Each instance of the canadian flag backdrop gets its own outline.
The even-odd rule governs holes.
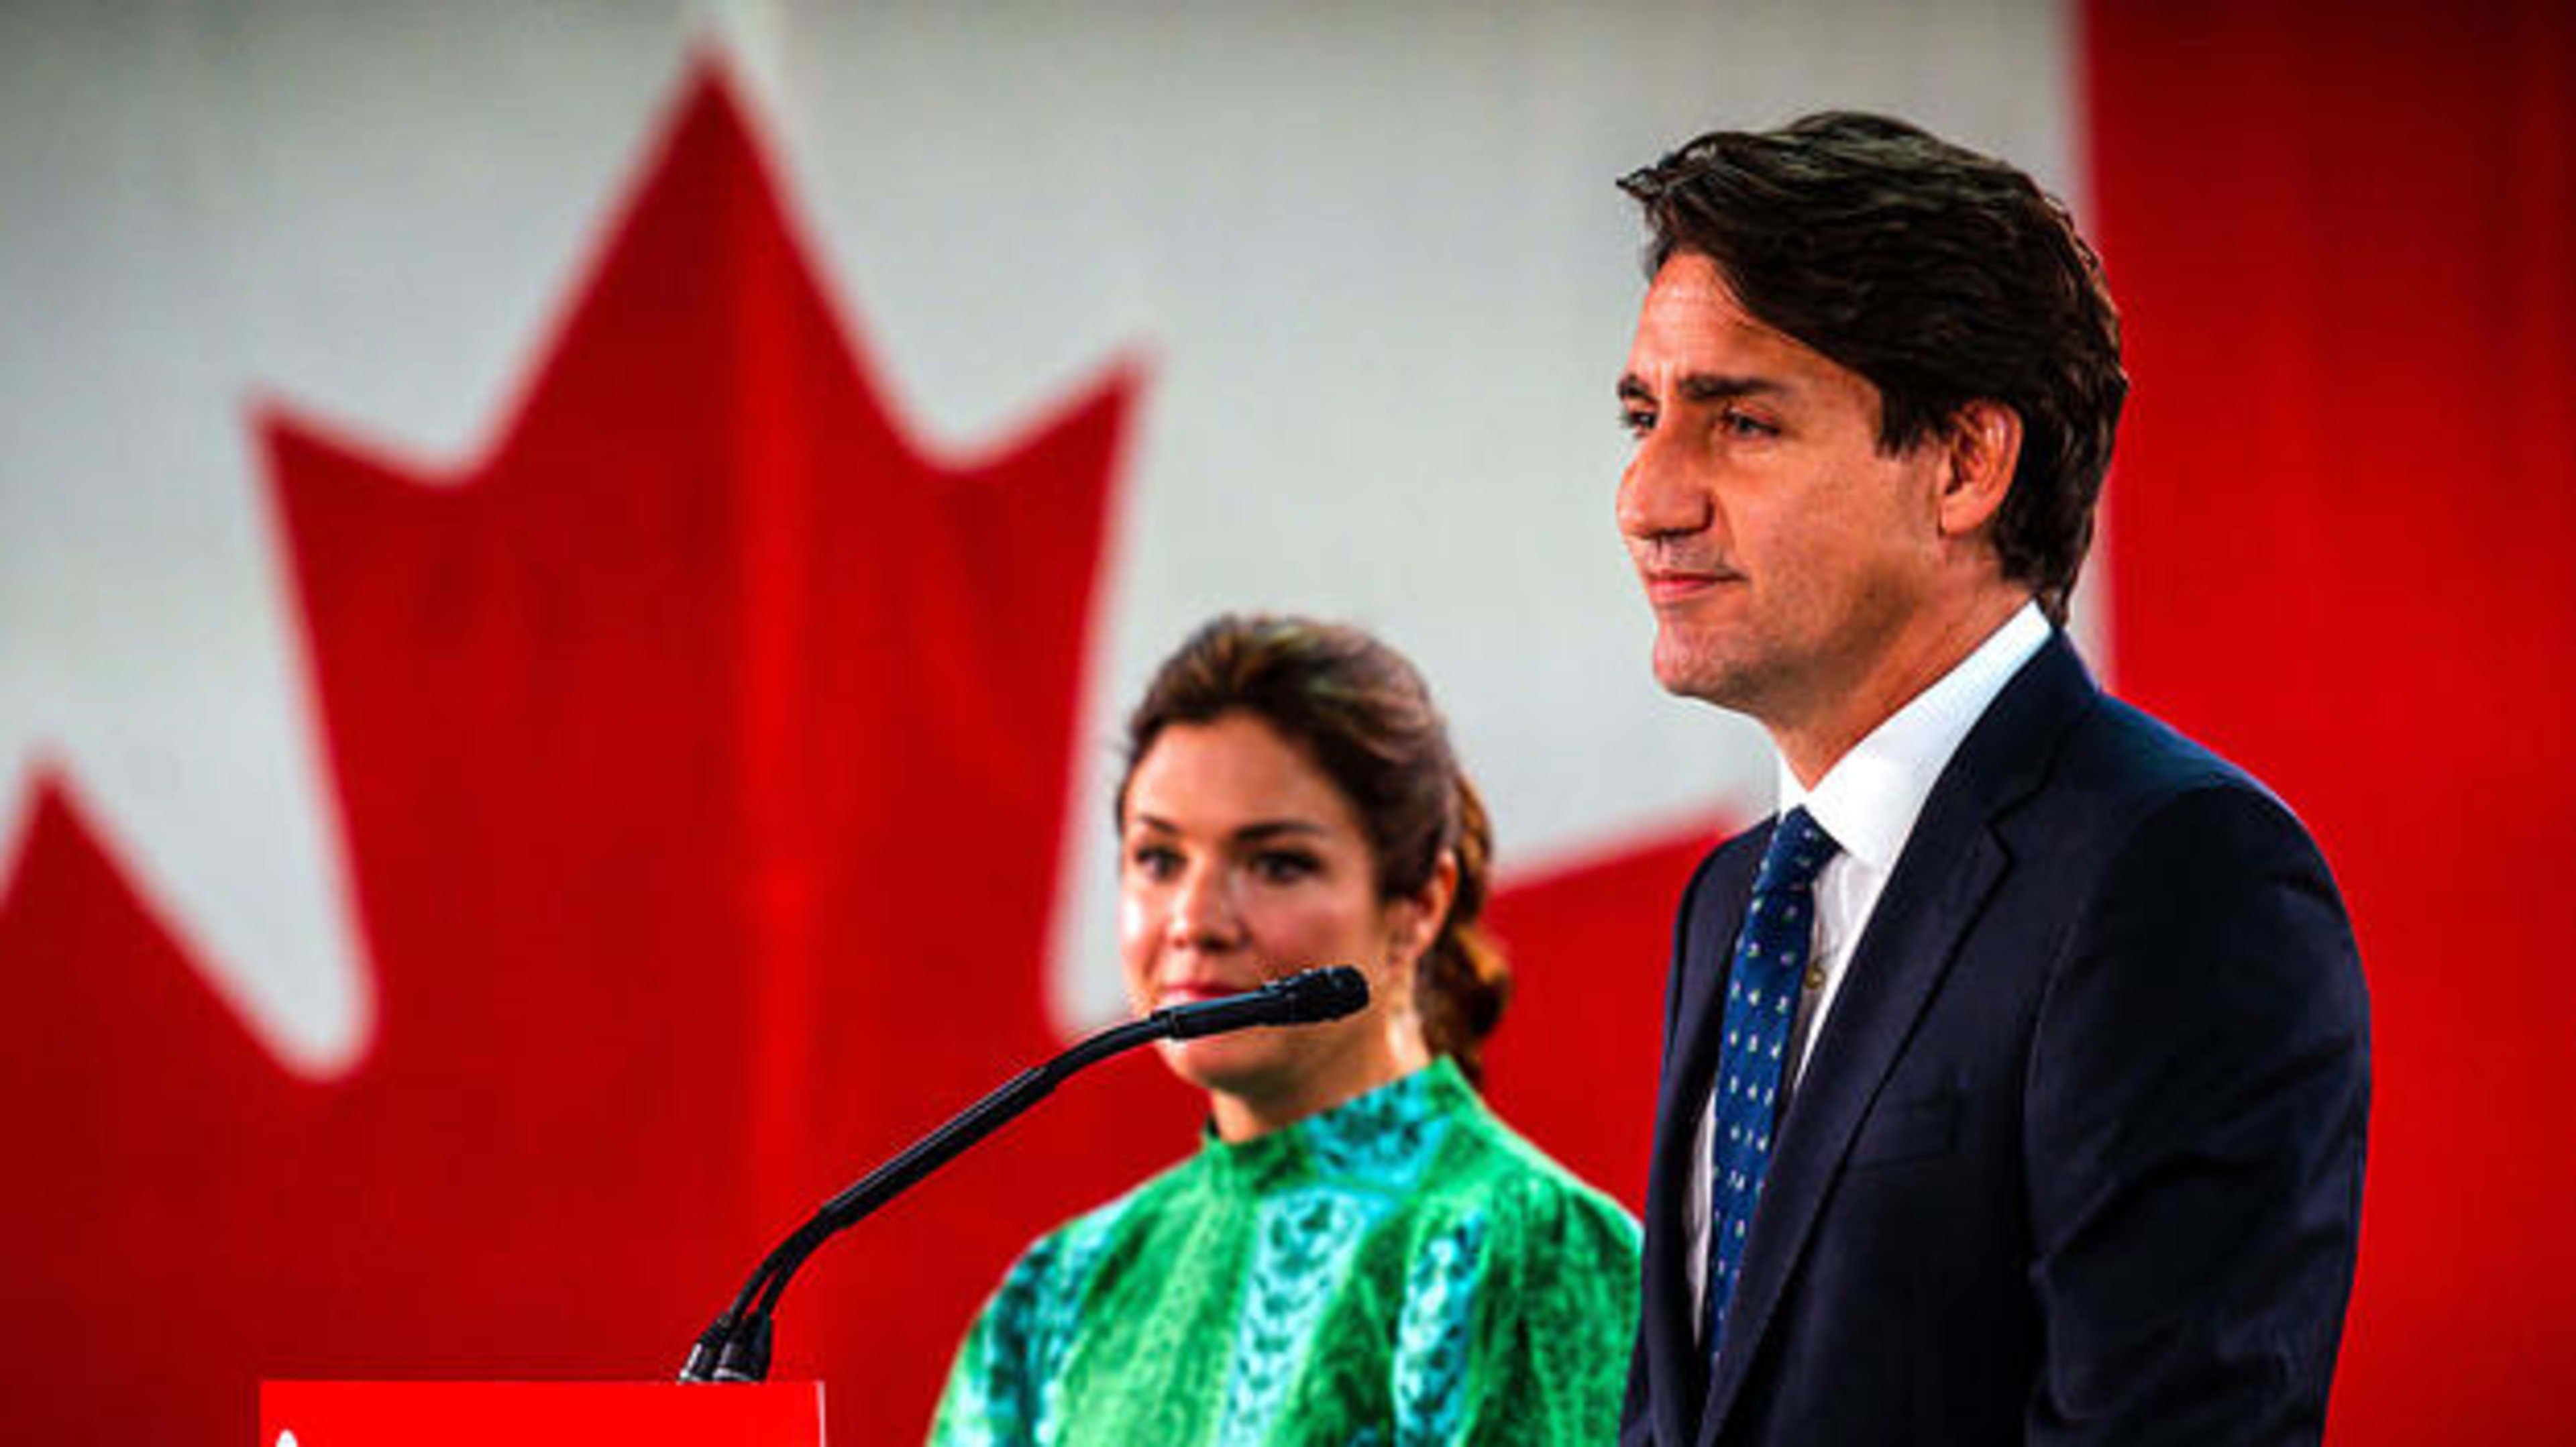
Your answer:
[[[1494,915],[1522,981],[1492,1064],[1500,1108],[1575,1168],[1633,1202],[1642,1194],[1668,911],[1698,850],[1768,808],[1768,754],[1747,725],[1660,696],[1609,512],[1623,447],[1610,390],[1639,293],[1634,216],[1609,181],[1694,131],[1847,104],[1895,110],[2024,164],[2077,204],[2123,302],[2135,390],[2079,629],[2112,686],[2256,769],[2309,819],[2347,889],[2374,995],[2378,1092],[2362,1263],[2332,1422],[2338,1443],[2576,1438],[2562,1366],[2575,1339],[2575,996],[2556,885],[2575,808],[2576,512],[2576,11],[2551,1],[1596,6],[854,7],[780,3],[588,7],[7,6],[0,21],[0,981],[0,1125],[12,1147],[0,1431],[28,1442],[248,1441],[261,1377],[661,1378],[763,1250],[824,1196],[1012,1071],[1116,1015],[1107,793],[1118,712],[1166,648],[1219,608],[1298,608],[1368,623],[1422,662],[1496,811],[1504,870]],[[835,1441],[916,1441],[965,1320],[1020,1243],[1187,1150],[1198,1104],[1146,1057],[1109,1064],[816,1259],[782,1312],[780,1375],[826,1379]]]

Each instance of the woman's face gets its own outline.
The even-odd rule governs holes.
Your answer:
[[[1332,1106],[1409,1072],[1427,1058],[1411,1002],[1412,966],[1432,937],[1446,893],[1438,880],[1422,899],[1380,901],[1371,846],[1350,803],[1324,773],[1257,716],[1234,712],[1207,723],[1166,726],[1129,777],[1122,827],[1120,919],[1126,984],[1137,1012],[1245,991],[1305,968],[1349,963],[1368,974],[1372,997],[1368,1008],[1338,1021],[1291,1027],[1264,1027],[1162,1045],[1166,1060],[1181,1077],[1212,1092],[1216,1126],[1227,1139],[1243,1139]]]

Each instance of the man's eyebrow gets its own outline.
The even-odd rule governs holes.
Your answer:
[[[1676,390],[1684,400],[1699,403],[1719,402],[1753,396],[1784,396],[1795,390],[1787,383],[1771,377],[1689,372],[1678,379]],[[1655,394],[1645,381],[1633,373],[1622,375],[1617,386],[1619,399],[1650,404],[1657,400]]]
[[[1785,394],[1792,390],[1787,383],[1770,377],[1693,373],[1682,376],[1677,388],[1685,398],[1697,402],[1715,402],[1753,396],[1776,396]]]

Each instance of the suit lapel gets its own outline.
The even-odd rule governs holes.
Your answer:
[[[1729,1310],[1728,1332],[1705,1399],[1699,1442],[1713,1443],[1805,1249],[1820,1208],[1858,1131],[1918,1020],[1948,974],[1961,940],[2012,864],[1992,825],[2036,787],[2067,728],[2099,695],[2062,634],[2056,634],[2006,687],[1962,743],[1930,795],[1856,948],[1846,980],[1789,1102]]]
[[[1722,848],[1709,862],[1684,901],[1676,943],[1675,1000],[1657,1108],[1647,1203],[1644,1317],[1652,1380],[1661,1385],[1652,1395],[1657,1442],[1679,1444],[1691,1440],[1689,1409],[1700,1399],[1708,1373],[1696,1339],[1696,1317],[1688,1282],[1688,1199],[1694,1174],[1708,1169],[1696,1149],[1696,1122],[1713,1083],[1722,1035],[1721,1008],[1728,957],[1749,896],[1754,870],[1771,831],[1767,824]]]

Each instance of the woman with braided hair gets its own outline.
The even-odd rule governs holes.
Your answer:
[[[1312,965],[1355,964],[1369,976],[1369,1007],[1335,1022],[1167,1042],[1166,1063],[1211,1102],[1197,1151],[1117,1200],[1048,1233],[1013,1265],[961,1348],[932,1432],[939,1447],[1013,1443],[1226,1444],[1606,1441],[1613,1435],[1637,1306],[1637,1230],[1628,1215],[1507,1129],[1479,1100],[1480,1049],[1509,999],[1509,970],[1475,925],[1487,891],[1491,834],[1421,678],[1399,654],[1358,629],[1290,617],[1225,615],[1204,626],[1164,663],[1128,721],[1126,771],[1118,793],[1122,966],[1139,1012],[1242,991]]]

